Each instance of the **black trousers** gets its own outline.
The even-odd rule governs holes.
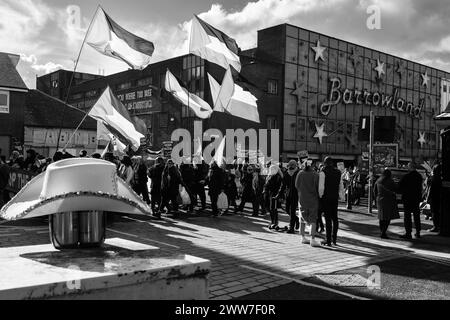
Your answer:
[[[197,184],[193,186],[192,191],[193,205],[196,206],[197,206],[197,195],[200,199],[202,209],[206,207],[206,195],[204,185],[198,184]]]
[[[150,200],[149,195],[148,188],[146,183],[141,183],[133,186],[133,190],[139,195],[142,195],[144,201],[148,204],[150,204]]]
[[[240,206],[239,204],[238,211],[242,212],[244,209],[244,207],[247,202],[251,202],[253,204],[255,196],[249,192],[247,191],[245,192],[243,192],[241,199]]]
[[[387,230],[390,224],[390,220],[379,220],[379,224],[380,230],[381,235],[386,235]]]
[[[218,213],[218,209],[217,205],[218,199],[219,194],[217,193],[211,193],[208,195],[210,195],[212,211],[213,215],[217,215]]]
[[[296,213],[297,213],[298,205],[298,199],[294,199],[288,198],[286,200],[286,213],[289,214],[290,218],[290,230],[293,230],[299,226],[299,218]]]
[[[325,217],[326,225],[326,233],[327,243],[331,243],[331,241],[336,242],[339,224],[338,219],[338,200],[325,200],[324,198],[323,203],[323,208]]]
[[[270,197],[271,196],[266,196],[266,202],[268,203],[269,207],[270,215],[271,219],[271,223],[274,225],[278,225],[278,200]]]
[[[154,212],[156,210],[156,206],[158,206],[158,210],[160,209],[161,203],[161,192],[159,191],[153,191],[151,194],[151,207]]]
[[[161,205],[160,209],[162,210],[167,207],[169,211],[172,210],[176,212],[178,211],[178,207],[177,196],[176,194],[164,194],[163,192],[162,198]],[[171,208],[170,209],[169,204],[171,204]]]
[[[417,233],[421,231],[420,211],[419,204],[420,203],[409,203],[405,202],[404,205],[404,224],[406,232],[406,234],[411,234],[412,232],[412,217],[410,216],[413,216],[415,227]]]
[[[261,194],[255,196],[252,204],[253,206],[253,213],[254,215],[258,215],[259,213],[259,208],[261,208],[261,213],[264,214],[266,213],[265,204],[265,199],[263,195]]]
[[[430,205],[430,209],[432,213],[433,223],[433,224],[436,229],[439,229],[440,227],[440,203],[436,201],[431,201]]]

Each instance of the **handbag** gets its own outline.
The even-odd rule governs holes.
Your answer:
[[[219,194],[217,202],[217,208],[220,209],[227,209],[228,207],[228,199],[224,192],[223,192]]]
[[[189,205],[191,204],[191,200],[189,195],[185,188],[186,187],[181,187],[180,194],[181,200],[181,204],[184,205]]]

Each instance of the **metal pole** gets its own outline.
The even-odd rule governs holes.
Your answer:
[[[373,176],[374,172],[373,167],[373,154],[374,132],[374,118],[373,111],[370,111],[370,121],[369,142],[369,181],[368,202],[368,213],[372,213],[373,192],[372,188],[373,184]]]
[[[66,105],[68,102],[70,92],[72,84],[81,55],[84,45],[88,36],[94,20],[96,16],[98,11],[101,7],[99,4],[98,6],[91,21],[89,25],[81,46],[80,51],[79,51],[71,77],[69,84],[64,102],[65,102]],[[59,147],[61,133],[64,120],[65,116],[65,108],[62,113],[62,117],[59,131],[58,136],[56,151],[58,151]],[[84,117],[82,121],[80,124],[85,120],[85,118]],[[68,142],[64,148],[65,149],[68,144]],[[71,138],[73,137],[74,133],[73,133]]]

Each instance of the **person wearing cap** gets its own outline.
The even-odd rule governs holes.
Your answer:
[[[412,234],[412,220],[411,215],[413,215],[415,226],[416,232],[415,234],[416,238],[420,238],[421,225],[420,216],[420,203],[422,199],[422,187],[423,180],[421,175],[416,171],[416,164],[412,161],[408,163],[408,173],[402,177],[399,183],[399,189],[402,196],[402,200],[404,205],[404,225],[406,233],[400,237],[403,239],[407,239],[408,240],[412,239],[411,232]]]
[[[319,202],[319,174],[312,169],[308,162],[304,162],[302,170],[298,174],[295,181],[295,185],[298,192],[298,196],[300,207],[301,216],[300,225],[301,243],[305,244],[309,242],[312,247],[320,246],[320,243],[316,242],[315,238],[316,230],[316,223],[318,218]],[[310,233],[312,240],[308,241],[305,236],[305,230],[306,224],[311,225]]]
[[[325,216],[326,226],[326,245],[331,247],[331,243],[337,246],[337,236],[339,224],[338,219],[338,203],[340,195],[344,193],[344,189],[340,171],[334,166],[334,163],[331,157],[326,157],[324,161],[324,166],[323,170],[319,175],[319,196],[322,200],[323,208]]]
[[[161,202],[161,189],[162,175],[164,168],[164,160],[162,157],[158,157],[155,164],[149,171],[148,176],[151,180],[151,192],[150,190],[151,198],[151,207],[153,216],[160,218],[160,211],[159,213]]]
[[[299,219],[297,215],[298,203],[298,191],[296,187],[296,179],[299,172],[298,163],[294,160],[290,160],[287,167],[287,172],[283,176],[283,182],[276,199],[280,199],[284,195],[286,202],[286,212],[290,217],[290,223],[288,233],[295,234],[295,229],[299,229]]]

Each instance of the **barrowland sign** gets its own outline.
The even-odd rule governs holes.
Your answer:
[[[388,95],[384,93],[376,92],[370,92],[367,90],[349,89],[341,90],[341,81],[338,77],[329,79],[330,83],[330,89],[328,101],[325,101],[320,107],[320,112],[326,116],[330,113],[332,106],[338,105],[341,101],[346,105],[350,104],[363,105],[371,105],[394,110],[407,114],[413,118],[419,119],[424,106],[425,99],[420,99],[419,106],[415,106],[414,104],[399,97],[399,91],[396,87],[392,95]]]

